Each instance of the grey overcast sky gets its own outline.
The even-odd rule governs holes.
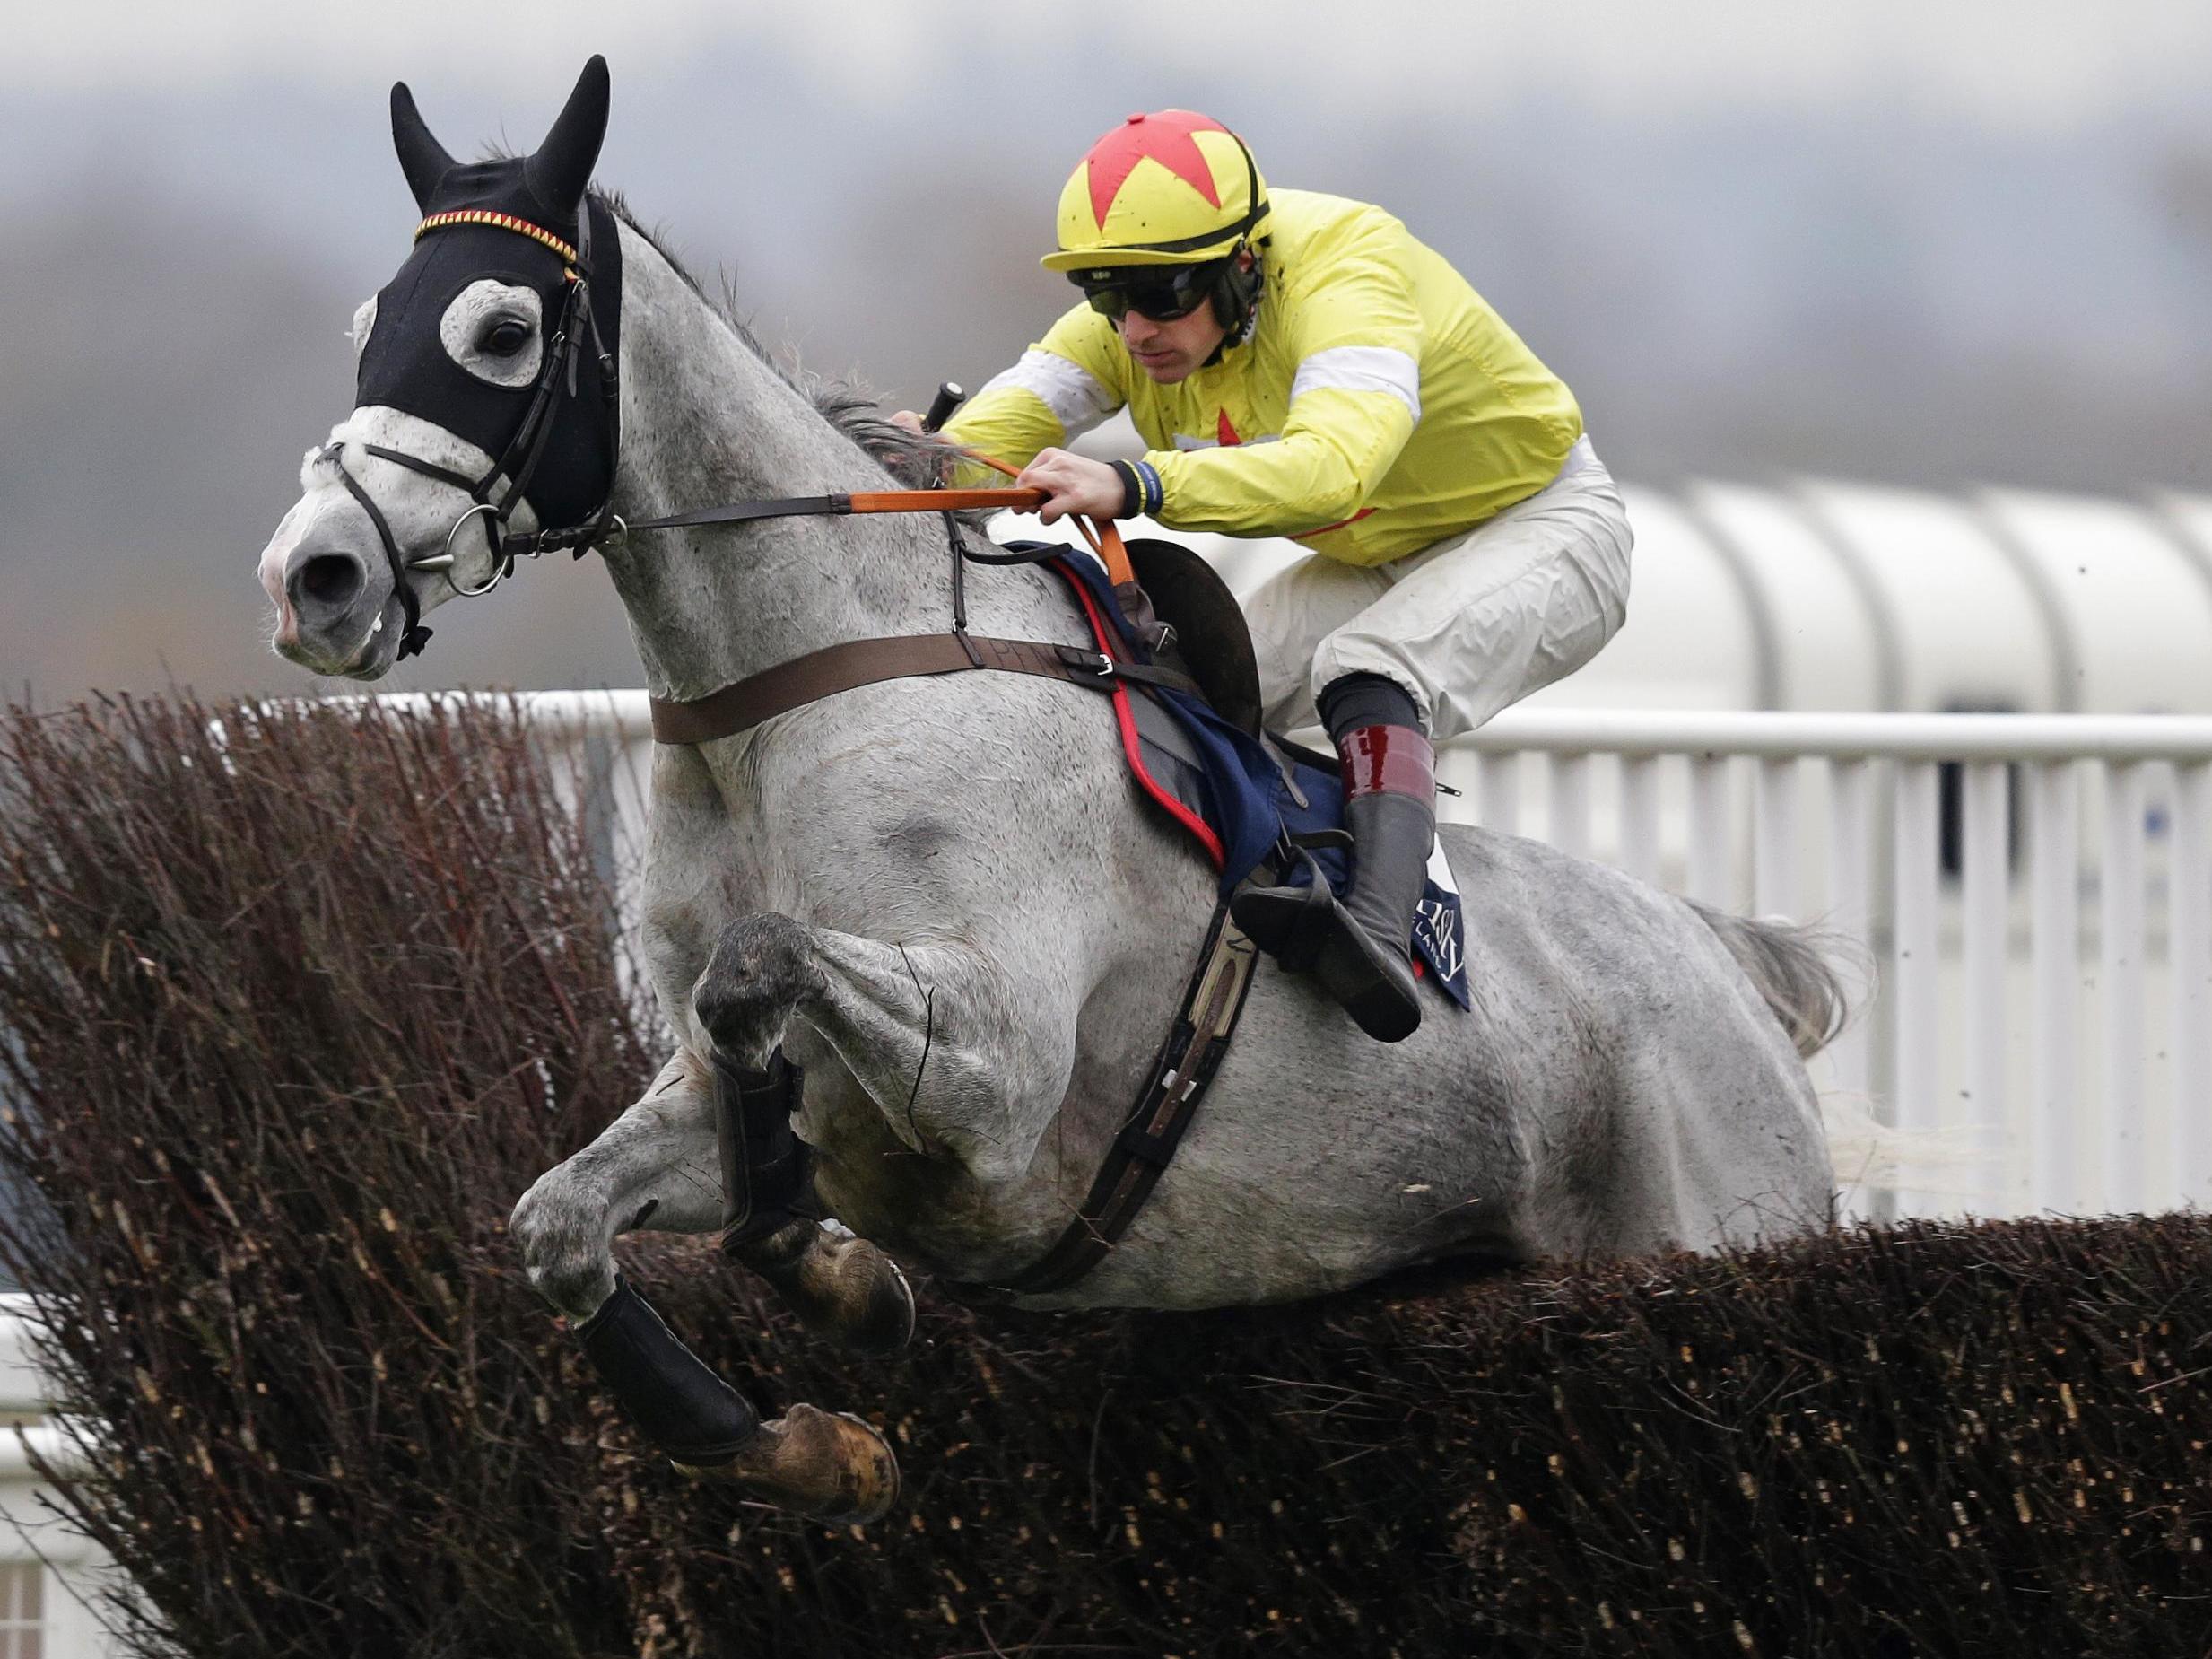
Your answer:
[[[2058,129],[2204,92],[2212,72],[2212,5],[2201,0],[1545,0],[1454,4],[1281,0],[1261,4],[1128,0],[1107,8],[1005,0],[966,0],[956,9],[907,0],[834,0],[735,8],[723,0],[649,0],[616,8],[594,0],[388,0],[370,6],[309,5],[292,0],[121,3],[15,7],[0,82],[39,88],[176,85],[270,73],[339,85],[422,74],[432,49],[492,99],[571,72],[581,44],[635,62],[756,39],[885,92],[932,80],[956,84],[963,52],[980,43],[1037,66],[1036,95],[1049,96],[1054,72],[1080,85],[1087,48],[1105,39],[1182,71],[1215,59],[1227,82],[1271,81],[1307,97],[1389,95],[1440,112],[1499,91],[1574,90],[1628,112],[1695,111],[1713,100],[1788,109],[1875,98],[1975,115],[1993,127]]]

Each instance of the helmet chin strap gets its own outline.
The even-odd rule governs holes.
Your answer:
[[[1217,281],[1212,301],[1216,319],[1225,330],[1223,340],[1200,366],[1207,369],[1219,364],[1226,352],[1249,342],[1256,331],[1259,307],[1264,296],[1264,266],[1260,252],[1241,237],[1228,257],[1227,267]],[[1238,271],[1235,262],[1240,256],[1250,254],[1253,262],[1249,271]]]

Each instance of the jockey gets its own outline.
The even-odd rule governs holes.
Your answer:
[[[1061,192],[1058,250],[1042,258],[1084,295],[1012,367],[990,381],[945,429],[960,445],[1023,469],[1019,484],[1049,492],[1041,517],[1147,515],[1175,529],[1290,538],[1311,551],[1246,599],[1269,728],[1327,727],[1344,768],[1354,869],[1347,899],[1314,904],[1306,887],[1246,889],[1232,904],[1238,926],[1287,965],[1308,966],[1371,1036],[1395,1042],[1419,1026],[1408,943],[1434,836],[1433,740],[1457,736],[1589,659],[1624,621],[1632,536],[1618,493],[1590,447],[1575,398],[1451,266],[1382,209],[1328,195],[1267,188],[1244,142],[1206,116],[1171,109],[1132,116],[1091,147]],[[1060,447],[1125,406],[1148,450],[1136,461],[1095,462]]]

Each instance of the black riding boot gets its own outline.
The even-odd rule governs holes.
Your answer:
[[[1386,696],[1355,685],[1353,697],[1334,696],[1347,682],[1339,680],[1324,696],[1324,712],[1338,714],[1331,722],[1346,783],[1345,821],[1354,841],[1351,889],[1343,902],[1309,886],[1250,889],[1232,900],[1232,913],[1239,927],[1289,969],[1311,972],[1369,1036],[1399,1042],[1418,1028],[1421,1013],[1409,957],[1415,906],[1424,889],[1434,825],[1433,759],[1430,744],[1414,719],[1410,699],[1389,682]],[[1406,713],[1405,722],[1358,723],[1379,703],[1395,713],[1390,696]]]

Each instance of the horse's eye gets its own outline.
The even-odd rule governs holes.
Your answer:
[[[480,332],[477,342],[479,349],[490,355],[510,356],[521,351],[527,344],[531,336],[530,324],[511,316],[492,320]]]

